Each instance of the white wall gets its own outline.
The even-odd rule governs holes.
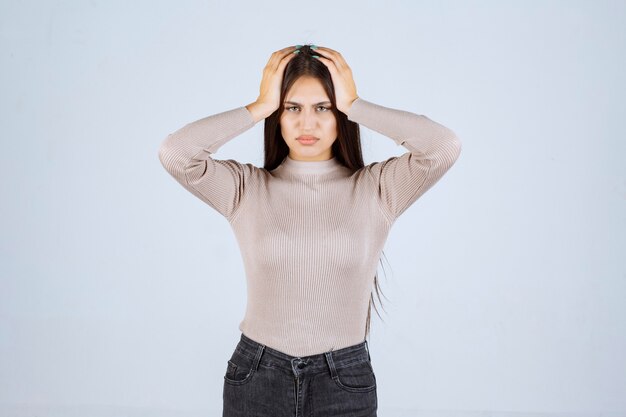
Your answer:
[[[464,144],[461,157],[445,177],[397,220],[385,249],[387,275],[379,268],[385,299],[384,323],[374,314],[370,348],[379,383],[380,416],[494,416],[578,413],[589,416],[626,415],[626,268],[623,260],[626,232],[625,96],[626,2],[374,1],[314,2],[4,1],[0,5],[1,87],[0,222],[0,416],[192,416],[219,415],[225,364],[238,339],[246,292],[240,253],[226,219],[176,184],[159,163],[157,148],[168,133],[204,116],[247,104],[256,99],[262,70],[272,52],[287,45],[313,43],[339,50],[351,66],[360,96],[378,104],[424,114],[456,131]],[[218,156],[262,165],[262,122],[224,146]],[[404,152],[390,140],[363,127],[364,155],[368,163]]]

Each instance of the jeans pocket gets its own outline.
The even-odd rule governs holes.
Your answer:
[[[235,351],[227,362],[226,371],[224,375],[224,381],[229,384],[234,385],[241,385],[250,381],[256,371],[253,368],[254,360],[243,354],[238,351]]]
[[[335,383],[343,390],[351,392],[368,392],[376,389],[376,378],[372,367],[370,361],[360,361],[347,366],[336,369],[337,375],[334,379]]]

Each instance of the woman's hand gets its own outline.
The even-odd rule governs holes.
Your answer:
[[[294,46],[289,46],[273,53],[270,58],[264,69],[260,89],[260,93],[256,101],[246,106],[246,107],[252,114],[255,121],[256,122],[271,115],[280,105],[280,90],[285,67],[290,60],[297,55],[293,52],[297,48]]]
[[[320,52],[321,56],[317,59],[326,65],[331,75],[335,91],[337,108],[346,115],[352,104],[358,97],[356,90],[356,86],[353,78],[351,69],[348,65],[343,57],[340,53],[329,48],[319,46],[314,50]]]

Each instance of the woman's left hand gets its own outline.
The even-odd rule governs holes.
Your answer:
[[[356,86],[353,78],[351,69],[348,65],[343,57],[340,53],[329,48],[319,46],[312,51],[319,52],[319,56],[318,60],[325,64],[331,75],[335,91],[337,109],[347,114],[352,104],[358,97],[356,90]]]

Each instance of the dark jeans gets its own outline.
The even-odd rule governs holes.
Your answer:
[[[305,357],[295,357],[263,345],[249,338],[242,333],[239,341],[231,357],[227,362],[224,378],[223,399],[223,417],[338,417],[342,416],[361,417],[376,417],[377,407],[376,379],[371,362],[366,340],[358,344],[340,349]]]

